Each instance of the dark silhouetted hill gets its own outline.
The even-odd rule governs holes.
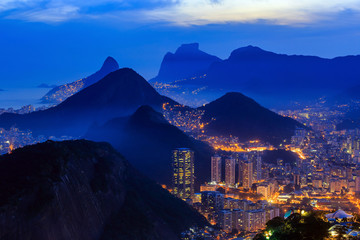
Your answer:
[[[219,96],[231,91],[241,92],[256,99],[267,106],[277,107],[290,106],[295,102],[304,104],[324,96],[328,97],[341,93],[342,91],[357,85],[360,78],[360,56],[348,56],[329,59],[313,56],[289,55],[273,53],[254,46],[248,46],[234,50],[228,59],[212,62],[204,72],[203,77],[199,78],[198,75],[186,76],[187,80],[176,82],[176,88],[167,89],[162,93],[182,103],[198,102],[200,106],[205,102],[209,102],[214,100]],[[162,63],[161,72],[176,72],[172,68]],[[158,82],[168,82],[176,79],[168,77],[169,78],[156,78]],[[193,63],[191,59],[186,59],[189,64]],[[159,91],[162,90],[160,85]]]
[[[276,145],[285,139],[289,139],[293,134],[296,127],[304,127],[302,124],[292,119],[281,116],[263,107],[253,100],[240,93],[235,92],[231,92],[212,102],[198,109],[205,110],[202,121],[209,124],[204,127],[208,135],[223,136],[235,136],[243,141],[254,140],[256,139],[269,142]]]
[[[191,148],[195,153],[195,167],[196,183],[202,183],[209,180],[210,168],[210,158],[213,153],[213,149],[206,144],[191,138],[176,127],[169,124],[160,113],[156,112],[150,106],[141,106],[131,117],[119,118],[111,120],[102,126],[92,126],[85,137],[88,139],[99,141],[108,141],[117,149],[138,169],[148,176],[161,183],[169,184],[171,180],[171,174],[172,170],[171,163],[171,151],[176,148],[183,147]]]
[[[93,74],[85,78],[78,80],[74,82],[54,87],[54,88],[49,91],[46,95],[41,98],[41,102],[45,104],[49,103],[53,104],[54,103],[56,104],[61,102],[83,89],[97,82],[103,78],[110,73],[119,69],[119,66],[115,59],[109,56],[104,62],[100,70]],[[39,85],[44,87],[44,84]]]
[[[191,44],[184,44],[179,47],[174,54],[169,52],[165,56],[163,60],[159,71],[158,76],[151,80],[151,82],[172,82],[178,80],[182,80],[186,79],[190,77],[197,76],[204,74],[212,63],[222,61],[218,57],[210,55],[200,50],[199,49],[199,43],[193,43]]]
[[[131,69],[124,68],[111,73],[96,83],[86,88],[74,95],[55,107],[45,110],[22,115],[6,113],[0,115],[0,127],[8,128],[14,125],[21,129],[30,129],[36,134],[62,136],[60,135],[80,136],[84,134],[91,124],[95,122],[103,123],[110,119],[127,115],[133,114],[140,105],[149,105],[159,110],[164,102],[173,102],[172,100],[158,94],[144,78]]]
[[[350,106],[354,106],[357,107],[359,102],[360,102],[360,85],[356,84],[358,85],[351,86],[351,87],[346,89],[340,93],[336,95],[329,98],[328,101],[328,105],[331,107],[335,105],[339,105],[346,104]]]
[[[226,89],[233,89],[262,94],[269,94],[275,97],[276,94],[287,95],[291,95],[295,94],[295,97],[318,96],[339,91],[339,88],[344,89],[357,83],[360,76],[360,56],[350,56],[327,59],[311,56],[286,55],[269,52],[253,46],[248,46],[233,51],[228,59],[211,65],[205,80],[207,85],[213,87],[220,87]]]
[[[141,240],[145,239],[156,240],[168,239],[173,240],[180,239],[180,233],[192,226],[203,226],[208,223],[202,216],[184,202],[174,197],[151,180],[145,177],[136,170],[116,151],[108,143],[98,143],[82,140],[78,141],[54,142],[50,141],[16,150],[11,154],[0,156],[0,239],[5,240],[99,240]]]

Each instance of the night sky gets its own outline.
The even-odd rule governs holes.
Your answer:
[[[0,0],[0,89],[33,87],[42,83],[53,84],[60,84],[73,81],[97,71],[107,56],[112,56],[118,61],[120,66],[133,68],[148,80],[157,74],[163,55],[169,51],[174,52],[181,43],[199,42],[201,50],[218,56],[223,59],[228,57],[232,50],[243,46],[254,45],[270,51],[288,54],[316,55],[329,58],[337,56],[360,54],[360,0],[304,0],[300,1],[286,0],[167,0],[128,1],[121,0]]]

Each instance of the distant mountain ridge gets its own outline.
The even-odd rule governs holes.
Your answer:
[[[199,50],[199,43],[192,43],[190,44],[184,44],[179,47],[174,54],[169,52],[165,56],[162,62],[158,75],[154,78],[149,81],[152,82],[160,82],[169,83],[178,80],[183,80],[190,77],[197,76],[204,74],[211,64],[221,61],[221,59],[215,56],[211,55]]]
[[[125,156],[135,167],[148,176],[161,183],[167,184],[171,184],[171,174],[172,170],[171,163],[171,151],[176,148],[187,147],[195,151],[195,170],[197,178],[196,181],[197,185],[210,180],[210,159],[214,151],[211,147],[204,143],[196,140],[184,133],[176,127],[168,123],[161,113],[157,112],[149,106],[141,106],[134,114],[128,117],[113,119],[101,126],[92,126],[84,138],[97,141],[105,141],[109,142]]]
[[[98,143],[82,140],[75,141],[55,142],[49,141],[15,150],[12,154],[0,155],[0,240],[63,240],[67,239],[76,240],[141,240],[145,239],[154,240],[179,240],[181,232],[195,226],[203,227],[208,224],[205,218],[181,200],[173,196],[154,182],[141,174],[119,153],[107,143]]]
[[[102,66],[100,70],[93,74],[89,76],[67,84],[57,86],[52,89],[45,95],[41,99],[42,104],[57,104],[61,102],[83,89],[97,82],[103,78],[110,73],[119,69],[119,65],[115,59],[111,57],[107,57]]]
[[[204,71],[204,75],[200,78],[196,75],[189,76],[183,81],[173,82],[176,87],[167,89],[161,93],[173,98],[182,103],[194,101],[199,102],[199,105],[213,100],[227,92],[236,91],[258,99],[263,103],[274,106],[282,105],[290,101],[306,101],[325,96],[331,96],[337,94],[346,89],[357,85],[360,78],[360,56],[346,56],[329,59],[312,56],[277,54],[251,45],[234,50],[228,58],[224,60],[215,61]],[[166,64],[162,64],[159,73],[171,71]],[[157,82],[166,83],[171,83],[166,78],[156,77]],[[187,63],[197,64],[191,60],[191,55],[188,54]],[[163,62],[166,62],[167,58],[165,55]],[[163,86],[159,86],[160,91]]]
[[[36,135],[57,136],[67,135],[74,136],[80,136],[84,134],[90,125],[96,122],[103,123],[113,118],[129,115],[133,113],[142,105],[150,105],[155,109],[160,110],[164,102],[176,103],[172,100],[157,93],[146,80],[133,70],[128,68],[123,68],[109,74],[101,80],[70,97],[58,105],[49,109],[22,115],[7,113],[0,115],[0,127],[8,128],[14,125],[21,129],[31,129]]]

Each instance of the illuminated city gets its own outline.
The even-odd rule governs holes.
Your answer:
[[[353,0],[309,1],[273,0],[260,1],[246,0],[90,0],[0,0],[0,240],[360,240],[360,1]]]

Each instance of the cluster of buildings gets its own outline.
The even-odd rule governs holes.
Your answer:
[[[243,189],[247,191],[252,188],[253,183],[258,182],[262,180],[261,158],[260,154],[253,152],[246,155],[246,159],[242,161],[238,158],[230,157],[225,159],[225,183],[222,179],[222,171],[223,165],[221,156],[216,155],[211,158],[211,183],[200,186],[200,193],[195,193],[194,188],[194,153],[191,149],[185,148],[179,148],[172,151],[173,177],[172,181],[173,183],[172,193],[176,196],[186,201],[190,204],[206,217],[209,221],[217,225],[224,231],[229,233],[235,230],[238,231],[255,232],[260,229],[264,228],[267,221],[280,215],[280,209],[264,199],[254,202],[247,199],[239,199],[239,195],[220,193],[217,189],[223,187],[237,189],[240,181]],[[259,195],[263,193],[266,197],[270,197],[275,190],[268,186],[276,187],[273,185],[268,185],[263,181],[258,185]]]
[[[265,227],[266,222],[275,217],[280,216],[280,209],[274,206],[272,206],[266,201],[258,201],[255,203],[246,199],[241,199],[241,200],[228,197],[217,191],[202,191],[200,201],[194,203],[193,206],[209,220],[212,222],[217,224],[220,228],[226,232],[231,232],[235,230],[239,231],[254,232]]]
[[[360,164],[359,160],[360,130],[353,130],[339,131],[326,127],[319,131],[313,131],[309,129],[297,129],[290,141],[286,142],[275,150],[285,152],[294,156],[292,162],[287,158],[265,159],[266,150],[260,149],[256,151],[220,151],[211,158],[211,180],[200,187],[200,192],[196,193],[192,187],[188,188],[187,195],[176,195],[191,204],[210,221],[226,232],[238,231],[255,232],[263,228],[268,220],[277,216],[282,216],[291,209],[304,209],[332,211],[340,208],[350,212],[359,212],[360,206]],[[194,177],[194,163],[193,154],[188,154],[190,166],[180,171],[190,178]],[[191,174],[185,174],[192,168]],[[189,149],[182,149],[182,151],[192,151]],[[193,179],[187,182],[194,183]],[[178,189],[172,193],[180,192]]]
[[[38,138],[34,138],[31,131],[21,131],[17,128],[12,127],[8,130],[7,130],[0,128],[0,154],[3,154],[8,153],[17,148],[36,143],[41,141],[45,141],[47,139]]]
[[[53,136],[47,137],[40,135],[35,137],[30,130],[23,131],[17,128],[13,127],[12,127],[8,130],[1,128],[0,129],[0,154],[4,154],[12,152],[14,149],[23,147],[29,145],[35,144],[37,143],[44,142],[47,140],[60,141],[69,140],[73,139],[73,137],[67,136],[63,136],[58,138]]]
[[[18,109],[10,108],[4,109],[6,108],[0,108],[0,115],[4,113],[8,113],[25,114],[30,113],[36,111],[44,110],[48,108],[48,107],[45,106],[37,107],[36,108],[32,105],[27,105]]]

